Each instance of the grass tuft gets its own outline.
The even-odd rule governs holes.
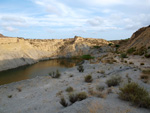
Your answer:
[[[68,104],[64,98],[63,96],[60,101],[60,104],[65,107],[69,106],[68,105]]]

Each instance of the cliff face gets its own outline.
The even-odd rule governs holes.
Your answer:
[[[75,36],[75,38],[69,39],[51,39],[47,40],[33,39],[13,38],[9,37],[3,37],[3,35],[0,39],[0,71],[18,67],[21,66],[34,63],[40,60],[42,60],[46,58],[59,57],[68,57],[81,55],[90,53],[90,47],[95,46],[101,46],[106,45],[110,42],[105,41],[107,40],[100,39],[96,39],[84,38]]]

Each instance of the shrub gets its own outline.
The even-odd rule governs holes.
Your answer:
[[[67,92],[72,92],[73,90],[73,88],[71,87],[69,87],[67,88],[66,89]]]
[[[111,46],[112,44],[113,43],[109,43],[108,46]]]
[[[150,74],[150,69],[145,69],[147,70],[142,70],[142,73],[146,74]]]
[[[82,65],[79,65],[77,68],[78,71],[80,72],[84,72],[84,69]]]
[[[140,65],[144,65],[144,63],[140,63]]]
[[[82,56],[81,57],[81,58],[87,60],[95,58],[94,57],[90,55],[84,55]]]
[[[12,98],[12,95],[8,95],[8,98]]]
[[[60,104],[65,107],[69,106],[68,105],[68,104],[64,98],[63,96],[60,101]]]
[[[86,92],[81,92],[77,94],[78,101],[81,101],[87,98],[87,96]]]
[[[69,100],[72,104],[76,102],[77,100],[78,102],[78,99],[77,94],[72,93],[72,94],[69,95]]]
[[[131,54],[136,51],[136,49],[132,47],[133,48],[128,49],[127,52],[129,54]]]
[[[84,79],[85,81],[85,82],[89,83],[93,81],[93,80],[91,75],[87,75],[87,77],[86,75]]]
[[[135,64],[133,62],[129,62],[129,64]]]
[[[119,97],[124,100],[132,102],[133,104],[138,106],[141,107],[150,108],[150,98],[149,94],[144,88],[140,87],[137,83],[132,82],[127,84],[122,88],[120,88]]]
[[[101,48],[101,46],[93,46],[93,48],[97,49]]]
[[[128,58],[127,55],[128,54],[122,53],[120,56],[120,58]]]
[[[149,81],[150,75],[148,74],[144,74],[140,76],[140,77],[144,83],[148,83]]]
[[[69,100],[72,104],[76,102],[77,101],[81,101],[87,98],[87,96],[86,92],[80,92],[76,94],[70,94],[69,96]]]
[[[56,72],[49,73],[49,75],[53,78],[59,78],[61,75],[59,71],[60,70],[56,70]]]
[[[126,59],[124,62],[127,63]]]
[[[145,54],[146,59],[147,58],[150,58],[150,54]]]
[[[115,86],[119,85],[121,81],[121,77],[119,76],[114,76],[112,77],[106,81],[106,84],[109,86],[107,87]]]
[[[115,45],[116,48],[119,48],[121,46],[119,45]]]
[[[148,79],[150,77],[147,75],[141,75],[140,78],[143,79]]]
[[[70,74],[69,77],[73,77],[73,74]]]

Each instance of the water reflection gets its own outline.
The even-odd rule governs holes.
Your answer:
[[[80,62],[79,60],[75,59],[59,59],[54,60],[42,61],[33,65],[20,67],[15,69],[8,70],[6,71],[0,72],[0,85],[7,84],[9,83],[18,81],[27,79],[36,77],[37,76],[41,76],[48,75],[49,73],[54,71],[58,69],[59,71],[63,71],[68,68],[75,66],[78,62]]]

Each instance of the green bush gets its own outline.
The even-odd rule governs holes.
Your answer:
[[[119,45],[115,45],[116,48],[119,48],[121,46]]]
[[[60,101],[60,104],[65,107],[69,106],[68,105],[68,104],[64,98],[63,96]]]
[[[94,59],[94,57],[90,55],[85,55],[81,56],[81,58],[86,60],[93,59]]]
[[[136,49],[132,47],[133,48],[128,49],[127,52],[129,54],[131,54],[136,51]]]
[[[145,54],[146,59],[147,58],[150,58],[150,54]]]
[[[93,48],[97,49],[101,48],[101,46],[93,46]]]
[[[91,75],[87,75],[87,77],[86,75],[84,79],[85,81],[85,82],[89,83],[93,81],[93,80]]]
[[[128,54],[122,53],[120,56],[120,58],[128,58],[127,55]]]
[[[84,69],[82,65],[79,65],[77,68],[78,71],[80,72],[84,72]]]
[[[73,88],[71,87],[69,87],[67,88],[66,89],[67,92],[72,92],[73,90]]]
[[[49,73],[49,75],[53,78],[59,78],[61,75],[59,71],[60,70],[56,70],[56,72]]]
[[[132,102],[133,104],[138,106],[141,107],[150,108],[150,98],[149,94],[144,88],[140,87],[137,83],[132,82],[127,84],[122,88],[120,88],[119,97],[124,100]]]
[[[110,46],[114,44],[110,43],[107,45]]]
[[[107,87],[115,86],[119,85],[122,79],[120,76],[112,76],[111,78],[106,81],[106,84],[109,86]]]

